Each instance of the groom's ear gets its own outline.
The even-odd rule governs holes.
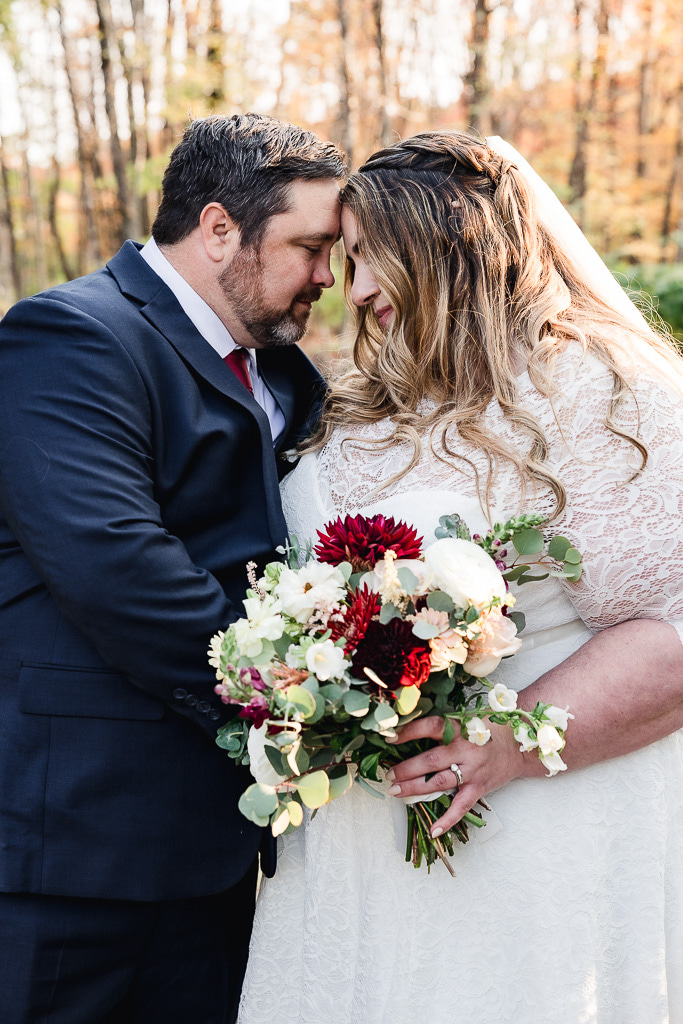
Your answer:
[[[237,224],[222,205],[217,202],[213,202],[204,207],[200,215],[199,226],[203,245],[208,257],[214,262],[220,263],[226,260],[230,262],[240,246],[240,232]]]

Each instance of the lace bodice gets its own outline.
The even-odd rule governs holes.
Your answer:
[[[683,516],[683,400],[678,392],[649,370],[638,377],[617,416],[618,430],[640,439],[649,453],[645,470],[631,479],[642,461],[632,444],[603,426],[612,387],[612,377],[598,358],[583,354],[578,345],[570,345],[558,360],[555,378],[559,396],[551,402],[537,391],[526,374],[519,379],[520,400],[537,418],[549,442],[549,464],[567,490],[567,505],[551,529],[568,536],[584,556],[584,575],[579,583],[566,583],[551,579],[518,592],[532,630],[541,630],[578,616],[594,631],[634,617],[662,619],[675,624],[683,643],[683,550],[679,539]],[[334,516],[376,509],[396,514],[423,529],[428,542],[440,515],[458,512],[474,531],[484,529],[487,523],[478,498],[474,472],[465,461],[447,465],[424,445],[419,462],[395,484],[385,484],[411,460],[412,448],[407,442],[376,450],[366,443],[386,436],[390,429],[387,420],[346,430],[347,440],[338,430],[319,454],[305,457],[283,485],[283,500],[288,523],[300,539],[315,537],[315,527]],[[519,510],[550,512],[555,504],[550,487],[523,496],[519,478],[511,464],[500,464],[492,491],[491,518],[503,519]],[[506,418],[495,401],[486,411],[486,428],[523,453],[528,447],[528,438]],[[486,480],[486,454],[461,439],[449,436],[449,445],[475,466],[481,480]]]

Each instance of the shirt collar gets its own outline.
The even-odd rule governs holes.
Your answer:
[[[171,264],[161,251],[155,240],[152,236],[139,253],[150,267],[171,290],[184,311],[199,332],[223,359],[238,346],[225,325],[214,311]],[[251,371],[256,372],[257,367],[254,349],[244,348],[249,358]]]

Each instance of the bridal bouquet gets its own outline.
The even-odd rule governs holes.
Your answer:
[[[279,835],[301,825],[305,807],[314,811],[358,784],[381,798],[383,793],[373,786],[391,766],[426,748],[424,741],[396,745],[396,729],[420,715],[441,715],[445,720],[443,743],[452,742],[456,727],[470,742],[482,745],[492,737],[486,721],[508,724],[524,752],[536,749],[550,776],[566,768],[561,758],[568,711],[540,703],[530,712],[518,708],[516,692],[489,679],[501,660],[518,652],[524,616],[516,612],[506,581],[515,580],[518,585],[556,575],[575,580],[581,575],[581,555],[566,538],[554,536],[547,545],[538,527],[545,519],[532,513],[497,524],[484,536],[471,534],[459,516],[441,517],[435,542],[424,550],[414,528],[383,516],[338,519],[325,527],[313,552],[287,548],[288,561],[269,563],[258,580],[253,562],[247,568],[250,586],[244,601],[245,616],[212,638],[208,656],[218,679],[216,690],[226,703],[240,705],[239,715],[219,731],[218,743],[240,764],[249,764],[257,781],[242,794],[239,805],[245,817]],[[439,792],[408,806],[407,860],[431,866],[437,857],[447,863],[455,841],[467,842],[467,827],[485,824],[475,809],[440,838],[431,838],[430,827],[449,805],[450,796]]]

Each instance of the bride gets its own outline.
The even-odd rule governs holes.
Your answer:
[[[522,754],[506,728],[492,725],[493,741],[479,748],[459,737],[444,747],[441,718],[418,719],[404,729],[402,739],[430,736],[435,748],[398,766],[384,785],[386,799],[375,799],[359,787],[321,810],[306,825],[280,840],[278,872],[261,890],[239,1024],[417,1024],[683,1024],[683,377],[681,359],[646,324],[543,183],[507,144],[454,132],[421,134],[373,155],[344,188],[342,222],[347,259],[347,290],[356,309],[355,367],[331,388],[320,430],[282,490],[290,530],[304,541],[336,515],[383,512],[408,521],[429,541],[441,515],[458,513],[475,533],[519,511],[543,511],[583,554],[584,576],[578,584],[553,579],[513,590],[528,622],[522,652],[499,667],[495,678],[516,689],[529,710],[539,699],[571,708],[563,774],[549,780],[535,754]],[[457,790],[437,828],[447,829],[483,796],[491,808],[487,826],[454,853],[455,880],[438,863],[429,874],[403,862],[400,797],[438,788]]]

